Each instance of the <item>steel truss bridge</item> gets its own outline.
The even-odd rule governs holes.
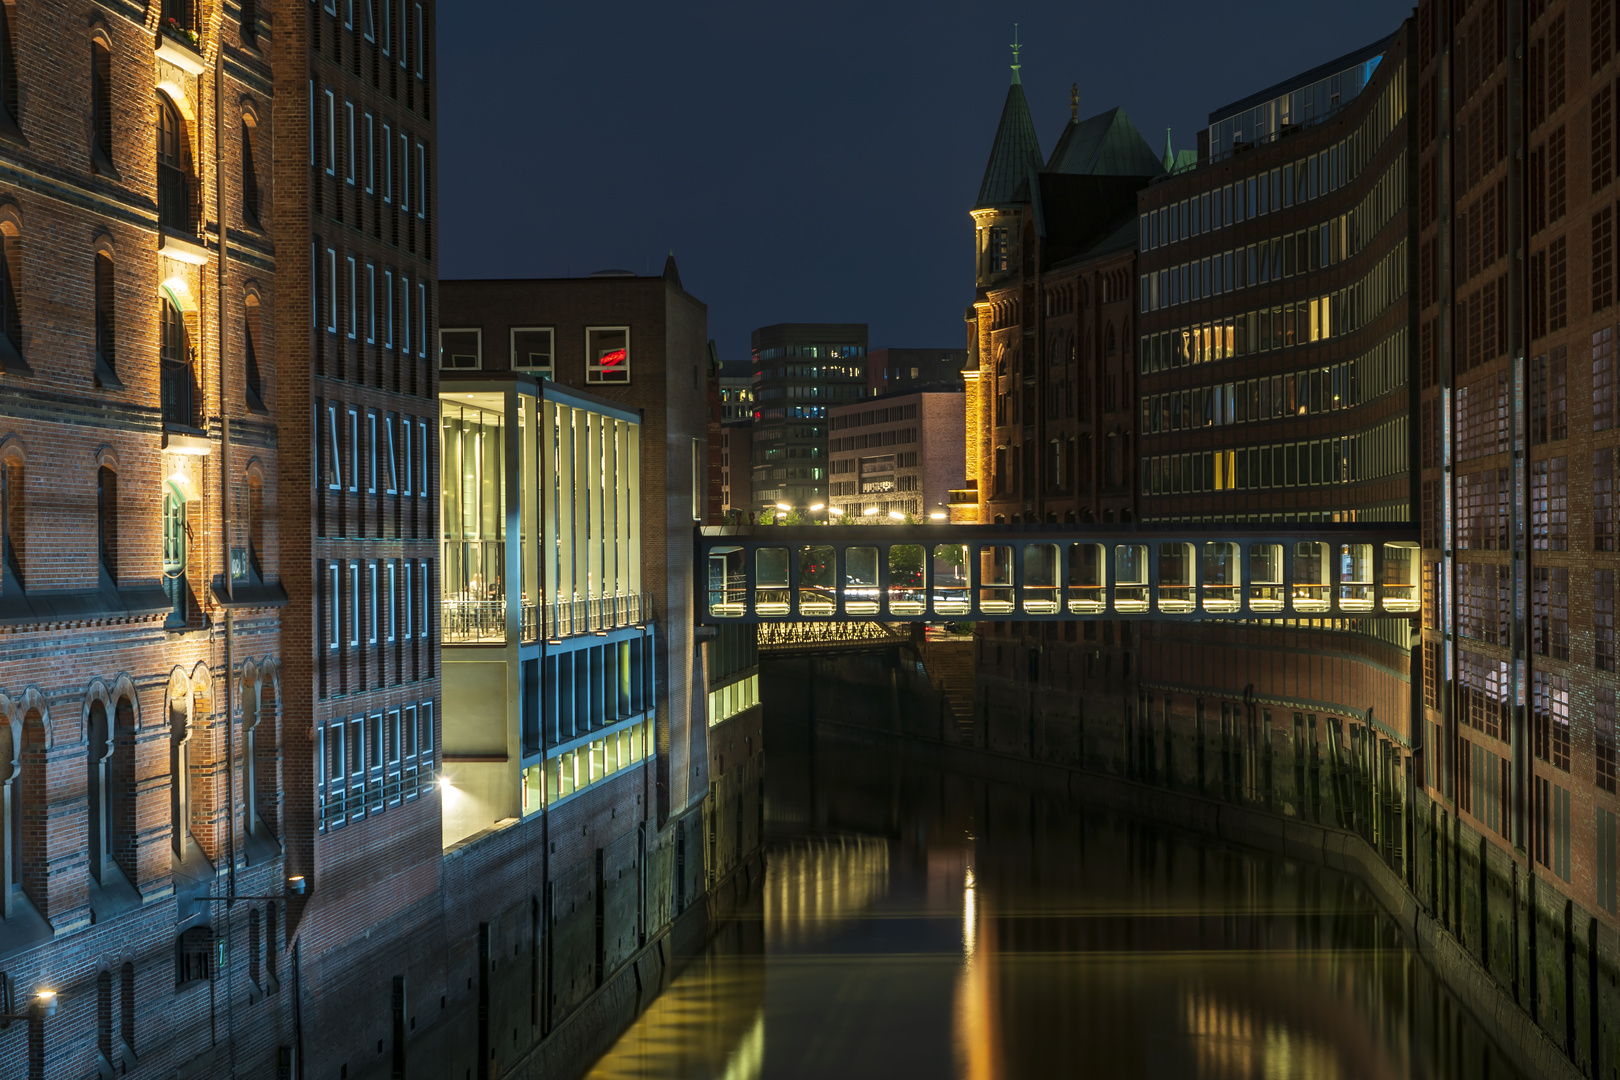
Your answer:
[[[700,527],[696,536],[699,582],[697,621],[702,624],[843,621],[921,622],[1023,620],[1224,620],[1412,617],[1421,607],[1420,539],[1412,523],[1345,524],[1283,523],[1274,526],[1200,529],[1123,525],[1027,524],[967,526],[938,523],[915,525],[741,526]]]

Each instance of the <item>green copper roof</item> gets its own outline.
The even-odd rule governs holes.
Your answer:
[[[1162,170],[1167,173],[1174,170],[1176,162],[1176,156],[1171,143],[1171,129],[1166,127],[1166,136],[1165,149],[1162,161]]]
[[[1117,107],[1086,119],[1068,123],[1044,171],[1070,174],[1155,176],[1165,171],[1159,160],[1123,110]]]
[[[1184,149],[1177,152],[1173,172],[1180,172],[1195,169],[1198,164],[1197,150]]]
[[[974,209],[1028,201],[1027,191],[1020,199],[1017,192],[1033,172],[1040,172],[1042,165],[1042,156],[1024,93],[1015,70]]]

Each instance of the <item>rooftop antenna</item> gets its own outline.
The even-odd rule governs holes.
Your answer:
[[[1015,40],[1010,47],[1013,55],[1013,62],[1011,66],[1013,74],[1013,82],[1016,83],[1020,82],[1019,71],[1021,67],[1019,60],[1019,54],[1021,47],[1019,43],[1018,23],[1015,22]]]

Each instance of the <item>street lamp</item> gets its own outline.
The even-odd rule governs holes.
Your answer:
[[[843,508],[832,506],[834,507],[828,507],[829,514],[842,516],[844,512]]]
[[[869,506],[863,512],[863,516],[872,516],[876,515],[880,512],[878,506]]]
[[[889,517],[894,520],[903,521],[906,515],[898,511],[891,510],[889,513]]]
[[[27,1011],[19,1013],[0,1013],[0,1022],[39,1020],[49,1019],[55,1015],[58,1006],[57,993],[52,990],[39,990],[30,1002]]]
[[[257,901],[275,901],[305,895],[307,883],[304,875],[294,875],[286,878],[286,890],[284,894],[279,896],[263,895],[248,895],[228,894],[210,897],[209,900],[224,900],[230,903],[240,900]]]

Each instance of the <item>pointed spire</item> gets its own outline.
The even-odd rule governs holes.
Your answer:
[[[667,280],[671,280],[679,289],[683,287],[672,248],[666,259],[662,275]]]
[[[1019,191],[1031,173],[1041,171],[1043,158],[1023,90],[1018,78],[1019,64],[1013,64],[1013,80],[1008,92],[975,207],[996,206],[1028,201],[1028,195],[1019,196]],[[1015,44],[1015,62],[1019,46]]]
[[[1012,83],[1017,84],[1021,82],[1019,71],[1021,67],[1019,58],[1019,54],[1021,47],[1019,43],[1018,25],[1015,21],[1015,39],[1011,46],[1013,61],[1011,65],[1012,75]]]
[[[1164,169],[1166,173],[1173,171],[1176,161],[1176,156],[1171,143],[1171,128],[1166,127],[1166,139],[1164,156],[1162,162]]]
[[[1079,101],[1078,86],[1076,82],[1071,85],[1071,125],[1079,122]]]

